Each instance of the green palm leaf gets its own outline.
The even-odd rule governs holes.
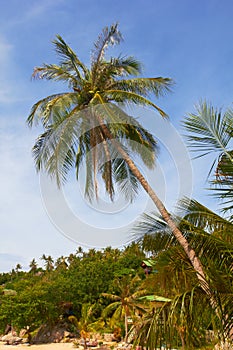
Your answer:
[[[222,152],[228,154],[227,150],[227,146],[231,138],[230,127],[229,123],[232,112],[228,111],[223,116],[220,111],[216,110],[209,104],[204,102],[197,106],[196,105],[197,114],[189,114],[189,116],[185,118],[183,124],[185,128],[191,135],[186,135],[189,145],[194,152],[199,152],[199,157],[207,154],[211,152]]]
[[[60,187],[66,180],[67,172],[73,165],[75,161],[75,151],[81,132],[81,120],[79,120],[79,115],[76,115],[68,119],[62,117],[60,121],[51,127],[44,133],[40,135],[35,144],[33,148],[33,153],[38,171],[44,170],[50,175],[55,178],[58,186]]]
[[[77,87],[78,83],[77,78],[74,74],[66,69],[64,69],[64,67],[53,64],[44,64],[43,67],[38,67],[34,68],[33,77],[33,78],[38,79],[43,79],[59,81],[63,81],[68,82],[68,86],[71,87]],[[81,76],[80,79],[81,81]],[[80,83],[79,86],[81,85]]]
[[[110,101],[114,101],[128,105],[130,104],[134,104],[138,105],[139,104],[143,106],[150,106],[154,108],[159,112],[161,116],[166,117],[167,117],[167,115],[163,110],[150,100],[134,92],[115,89],[111,89],[103,93],[103,100],[106,101],[105,99],[105,95],[107,95],[107,97]]]
[[[185,213],[184,219],[196,227],[206,231],[211,234],[213,233],[220,237],[224,234],[227,234],[229,231],[229,238],[233,229],[233,224],[224,218],[209,209],[197,201],[193,199],[191,201],[187,198],[184,198],[179,202],[178,209]]]
[[[109,89],[112,89],[126,91],[130,91],[140,95],[147,96],[152,93],[156,96],[158,97],[164,95],[165,92],[170,91],[171,86],[175,83],[169,78],[155,77],[157,78],[143,78],[123,79],[118,81],[109,86]]]
[[[188,145],[191,147],[192,151],[197,152],[199,157],[215,152],[218,156],[213,162],[209,172],[209,176],[217,163],[215,178],[210,182],[212,186],[211,189],[215,191],[213,194],[222,200],[223,212],[227,213],[231,213],[233,208],[232,204],[233,194],[233,151],[229,147],[231,143],[233,132],[233,112],[232,108],[223,113],[219,110],[215,109],[209,104],[203,101],[197,108],[197,114],[191,114],[184,120],[183,124],[188,133],[186,136],[188,141]],[[232,219],[232,215],[229,217]]]
[[[85,79],[89,79],[90,74],[89,71],[85,65],[80,61],[78,57],[75,53],[66,43],[60,35],[57,35],[55,40],[53,42],[54,46],[55,44],[55,49],[61,59],[61,66],[63,66],[70,70],[74,71],[76,74],[76,79],[81,80],[82,80],[82,74],[83,73]],[[80,67],[82,71],[82,72],[81,74],[80,72]]]

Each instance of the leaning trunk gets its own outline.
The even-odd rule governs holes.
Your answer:
[[[119,152],[127,163],[133,173],[137,178],[145,190],[153,201],[161,215],[171,230],[173,234],[179,243],[183,248],[196,273],[199,282],[202,289],[207,295],[209,298],[210,304],[212,308],[215,312],[217,316],[221,321],[222,315],[221,309],[218,302],[215,297],[206,278],[204,270],[201,262],[194,250],[189,243],[177,226],[173,220],[165,207],[152,188],[136,166],[132,160],[128,155],[122,148],[117,141],[112,139],[112,141]]]
[[[173,234],[179,243],[183,248],[196,273],[198,279],[201,287],[210,299],[211,306],[215,309],[217,308],[217,303],[206,279],[204,270],[201,262],[195,252],[189,244],[187,240],[179,229],[169,213],[150,185],[136,166],[132,160],[124,150],[116,139],[114,139],[105,123],[104,124],[100,117],[97,114],[97,118],[100,124],[100,126],[106,138],[110,139],[115,148],[116,148],[128,165],[132,172],[136,177],[144,189],[148,194],[156,206],[161,215],[171,230]]]
[[[207,283],[205,276],[204,270],[202,265],[194,250],[190,246],[187,240],[179,229],[176,224],[173,220],[165,207],[152,188],[131,159],[123,149],[119,146],[118,150],[124,158],[131,170],[137,178],[145,190],[153,201],[164,220],[167,224],[171,230],[175,237],[179,243],[183,248],[186,254],[197,274],[197,277],[203,290],[210,296],[212,296],[209,285]]]

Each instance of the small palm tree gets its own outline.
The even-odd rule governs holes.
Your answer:
[[[146,291],[140,289],[140,278],[137,276],[132,277],[132,275],[126,275],[122,277],[115,280],[116,288],[116,294],[102,293],[102,296],[112,301],[103,311],[103,317],[105,318],[109,315],[111,315],[111,318],[114,323],[124,320],[125,334],[125,342],[127,342],[128,336],[128,329],[129,317],[134,321],[136,314],[141,314],[145,311],[142,305],[144,303],[138,298],[141,296],[146,294]]]
[[[94,320],[93,313],[95,305],[85,304],[83,304],[82,307],[81,312],[81,316],[77,323],[77,327],[80,332],[80,336],[83,338],[84,342],[84,349],[88,348],[87,342],[88,344],[88,340],[90,337],[90,332],[102,329],[104,324],[104,323],[101,319],[101,318],[96,321]]]

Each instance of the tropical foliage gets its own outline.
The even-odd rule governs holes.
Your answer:
[[[183,200],[179,205],[186,210],[185,218],[180,218],[179,226],[184,235],[188,237],[190,243],[198,254],[205,269],[209,285],[215,296],[215,304],[211,305],[208,299],[201,289],[191,264],[177,243],[165,222],[155,215],[145,214],[134,230],[135,234],[140,235],[144,249],[154,255],[154,270],[157,272],[144,281],[147,291],[164,295],[171,298],[172,302],[159,309],[152,310],[150,314],[146,314],[145,318],[139,322],[138,343],[152,348],[152,344],[157,347],[161,342],[169,346],[175,340],[190,348],[202,344],[206,337],[206,329],[214,330],[220,338],[230,338],[232,331],[233,307],[232,309],[233,285],[232,265],[233,261],[233,226],[231,222],[218,215],[194,200]]]
[[[163,219],[155,214],[145,214],[134,230],[137,237],[142,240],[143,248],[155,257],[154,269],[158,272],[153,276],[146,279],[145,283],[150,285],[152,291],[161,292],[170,297],[172,302],[160,308],[154,309],[140,320],[137,326],[137,335],[136,342],[141,345],[150,348],[160,347],[162,343],[166,347],[175,346],[175,342],[181,342],[184,349],[202,345],[206,340],[206,330],[223,340],[221,348],[229,348],[229,344],[224,342],[228,339],[232,340],[233,328],[233,310],[232,306],[233,290],[233,276],[232,272],[233,260],[233,253],[232,198],[232,182],[233,168],[231,144],[232,138],[232,109],[223,114],[204,102],[197,107],[197,113],[188,115],[183,124],[188,132],[187,136],[189,144],[199,157],[216,151],[218,156],[214,161],[210,169],[209,177],[215,167],[215,179],[210,181],[216,196],[222,198],[224,206],[223,212],[229,216],[225,218],[213,212],[195,200],[183,199],[179,205],[182,213],[186,212],[185,216],[173,218],[179,223],[180,229],[196,252],[205,270],[206,279],[214,297],[208,300],[200,288],[195,274],[190,263],[184,255]]]
[[[208,175],[212,174],[214,169],[214,175],[210,181],[212,190],[214,190],[214,195],[222,200],[222,211],[227,214],[231,221],[233,218],[232,213],[233,207],[232,203],[233,199],[233,147],[232,143],[233,131],[233,110],[229,108],[224,113],[206,102],[201,102],[196,108],[196,113],[190,113],[185,119],[183,123],[187,133],[187,138],[188,144],[193,152],[198,153],[197,157],[202,157],[214,153],[216,156],[211,167]]]
[[[111,294],[114,288],[113,283],[115,276],[119,276],[128,271],[138,273],[143,277],[144,273],[140,266],[142,260],[145,256],[140,247],[133,244],[121,251],[117,249],[107,248],[102,251],[97,251],[93,249],[80,254],[79,251],[66,259],[70,261],[64,269],[59,266],[52,269],[47,270],[47,263],[44,268],[41,267],[36,270],[31,268],[28,272],[22,271],[16,273],[12,271],[8,273],[0,274],[1,280],[0,313],[0,333],[3,333],[7,324],[11,324],[18,329],[23,328],[30,325],[32,330],[44,324],[48,324],[53,325],[57,323],[62,315],[67,316],[64,310],[64,304],[71,303],[73,312],[79,323],[78,326],[86,330],[86,326],[95,321],[101,316],[101,313],[108,303],[102,299],[101,294],[105,292]],[[92,311],[90,320],[87,316]],[[6,291],[13,291],[13,293],[5,292]],[[86,310],[83,305],[87,305]]]

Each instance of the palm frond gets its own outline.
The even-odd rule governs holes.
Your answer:
[[[93,112],[100,116],[106,126],[109,130],[113,138],[119,141],[125,149],[129,154],[137,154],[141,159],[145,165],[152,169],[155,164],[155,160],[158,149],[157,143],[152,134],[142,127],[138,120],[130,116],[117,106],[112,103],[106,104],[101,104],[94,107]],[[117,151],[116,154],[117,157]]]
[[[216,171],[215,179],[210,182],[212,186],[210,190],[214,190],[214,196],[221,199],[221,209],[223,213],[227,213],[232,220],[233,216],[231,213],[233,210],[233,203],[232,205],[233,199],[233,163],[226,154],[222,154],[219,159]],[[232,158],[233,160],[233,152],[232,150],[228,152]]]
[[[53,40],[53,44],[55,45],[55,49],[61,59],[61,65],[73,70],[76,74],[76,77],[81,80],[82,80],[82,75],[80,72],[79,68],[81,68],[83,75],[85,79],[89,79],[90,73],[89,75],[89,71],[85,65],[80,61],[78,57],[75,53],[66,43],[60,35],[55,36],[58,39]]]
[[[43,112],[41,113],[47,104],[48,103],[59,96],[63,96],[63,93],[59,93],[61,94],[57,94],[51,95],[45,98],[40,100],[32,106],[30,113],[26,121],[29,127],[32,127],[33,125],[33,124],[37,126],[39,122],[42,122],[43,125],[45,125],[43,121],[44,119]]]
[[[94,48],[91,56],[92,66],[92,68],[94,64],[96,68],[101,60],[102,61],[104,57],[105,51],[109,45],[113,45],[118,44],[123,40],[122,36],[119,30],[118,29],[118,23],[117,23],[115,24],[114,24],[109,27],[105,27],[102,31],[97,40],[94,44]]]
[[[190,114],[184,119],[183,125],[188,132],[186,136],[188,143],[192,151],[199,153],[199,158],[211,152],[222,152],[228,155],[227,146],[231,138],[231,134],[229,131],[229,112],[223,114],[219,111],[206,102],[203,102],[196,106],[197,113]]]
[[[68,86],[72,88],[77,86],[80,87],[82,82],[82,79],[80,75],[77,80],[77,76],[74,76],[74,74],[66,69],[66,67],[60,65],[50,64],[45,64],[41,67],[35,67],[33,73],[32,77],[36,79],[43,79],[59,81],[68,82]]]
[[[120,301],[116,301],[114,302],[113,302],[106,307],[104,309],[102,312],[102,317],[105,318],[109,316],[112,316],[117,309],[118,309],[120,305]]]
[[[136,93],[130,91],[126,91],[115,89],[110,89],[112,90],[107,90],[103,92],[103,100],[106,101],[117,101],[115,102],[126,104],[126,105],[131,103],[143,106],[150,106],[156,109],[162,117],[167,117],[167,114],[159,107],[150,100]],[[102,103],[101,101],[100,99],[100,103]]]
[[[219,237],[227,233],[232,234],[233,232],[233,224],[224,218],[218,215],[194,199],[190,200],[186,198],[184,198],[179,202],[178,207],[182,212],[186,212],[183,218],[196,227],[209,233],[214,234]]]
[[[209,172],[208,177],[212,172],[216,164],[217,164],[214,180],[210,181],[212,186],[210,190],[214,190],[214,195],[221,199],[223,208],[221,210],[225,213],[231,214],[233,208],[232,204],[231,204],[233,196],[233,152],[229,148],[230,141],[232,140],[233,130],[233,110],[229,109],[224,113],[220,110],[214,109],[211,104],[204,102],[197,106],[197,114],[191,114],[184,120],[183,124],[188,133],[187,137],[188,143],[192,150],[198,153],[197,158],[201,157],[213,152],[218,152],[218,157],[213,162]],[[233,216],[230,214],[231,219]]]
[[[58,187],[60,187],[66,180],[67,174],[70,169],[74,164],[75,160],[75,149],[81,133],[80,126],[81,121],[78,115],[69,118],[61,119],[59,123],[53,125],[44,133],[40,135],[35,144],[33,148],[33,152],[38,171],[39,170],[44,169],[50,176],[55,177]]]
[[[86,173],[85,190],[85,195],[89,202],[93,202],[92,201],[96,194],[95,187],[95,183],[93,175],[93,168],[92,166],[93,164],[91,159],[87,160],[87,158],[85,162]],[[77,170],[76,173],[77,175]]]
[[[104,72],[106,72],[109,76],[114,77],[118,77],[132,75],[136,76],[142,72],[142,68],[141,63],[132,56],[124,57],[119,56],[118,58],[112,58],[111,57],[110,62],[104,62]]]
[[[117,186],[121,193],[125,196],[126,200],[132,202],[138,192],[139,184],[137,179],[130,169],[127,163],[121,158],[115,158],[113,162],[113,171],[114,179],[117,184]]]
[[[157,77],[153,78],[140,78],[124,79],[116,81],[111,85],[108,88],[110,91],[111,89],[118,90],[133,92],[140,95],[145,96],[145,97],[150,95],[148,94],[154,94],[156,97],[163,96],[165,93],[170,91],[171,87],[174,83],[172,79],[168,78]]]
[[[135,229],[134,227],[133,232],[141,234],[143,236],[146,234],[151,234],[159,232],[163,232],[167,230],[167,225],[162,218],[155,213],[148,214],[144,213],[142,215],[138,224],[136,224]]]
[[[58,121],[59,121],[68,115],[72,114],[72,108],[76,113],[78,104],[77,93],[61,93],[59,94],[52,95],[41,100],[34,104],[31,110],[29,117],[27,119],[28,126],[37,125],[40,121],[45,129],[46,128],[54,123],[56,125]],[[60,112],[64,109],[63,113]],[[62,110],[61,108],[62,105]]]

